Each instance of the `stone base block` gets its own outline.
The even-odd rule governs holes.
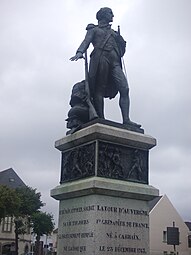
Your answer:
[[[98,255],[121,254],[149,254],[149,213],[148,202],[158,195],[158,190],[151,186],[143,184],[109,179],[97,177],[92,177],[86,179],[62,184],[52,190],[50,195],[55,199],[60,200],[58,238],[58,255],[74,255],[81,254],[88,255],[93,254]]]
[[[148,184],[149,163],[149,150],[156,145],[156,139],[150,136],[116,127],[106,125],[98,123],[96,123],[70,135],[69,135],[60,140],[56,141],[55,147],[62,152],[61,171],[61,176],[60,181],[61,183],[74,181],[75,180],[95,176],[136,182]]]

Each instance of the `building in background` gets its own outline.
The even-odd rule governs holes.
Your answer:
[[[15,229],[14,218],[12,217],[6,217],[0,221],[0,255],[10,255],[14,254],[15,248]],[[26,186],[25,184],[12,168],[8,169],[0,172],[0,185],[4,185],[14,189],[19,187],[23,187]],[[19,250],[19,254],[28,253],[26,252],[30,251],[31,239],[30,229],[29,229],[27,234],[19,235],[19,244],[18,242]]]
[[[185,222],[189,230],[188,237],[188,246],[190,249],[191,251],[191,222]],[[190,254],[191,254],[191,253],[190,252]]]
[[[43,251],[45,255],[55,255],[57,252],[57,246],[58,232],[58,228],[57,228],[50,234],[52,235],[43,235],[41,238],[42,243],[43,241]]]
[[[10,168],[6,170],[0,172],[0,185],[3,185],[8,186],[8,187],[13,189],[21,187],[25,187],[26,185],[22,180],[12,168]]]
[[[150,202],[150,212],[149,216],[150,222],[150,255],[160,255],[164,254],[165,255],[172,254],[187,255],[191,255],[191,248],[189,244],[189,238],[191,232],[174,207],[166,195],[155,198],[155,199]],[[172,245],[175,243],[177,245]]]
[[[14,255],[15,249],[15,229],[14,218],[12,217],[5,217],[0,223],[0,255]],[[4,185],[9,187],[13,189],[21,187],[25,187],[26,185],[22,180],[12,168],[8,169],[0,172],[0,185]],[[29,228],[27,233],[22,235],[20,233],[19,238],[19,255],[23,254],[33,254],[35,250],[35,247],[36,235],[33,234],[31,228],[30,230]],[[40,254],[47,255],[52,255],[56,254],[57,244],[57,239],[58,229],[55,229],[52,234],[51,236],[45,236],[47,235],[42,236],[40,244]]]

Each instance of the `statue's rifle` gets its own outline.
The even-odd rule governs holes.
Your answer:
[[[98,118],[98,116],[94,107],[91,100],[89,85],[89,79],[88,66],[87,53],[87,49],[85,52],[85,59],[84,57],[85,63],[85,86],[86,98],[86,102],[88,106],[89,110],[89,120],[94,120],[92,119]]]
[[[123,67],[126,78],[127,80],[127,74],[125,64],[124,59],[125,58],[121,57]],[[120,26],[118,24],[118,33],[120,36]]]

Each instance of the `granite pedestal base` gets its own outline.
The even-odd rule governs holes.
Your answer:
[[[114,127],[110,127],[100,124],[95,125],[85,128],[56,142],[56,148],[62,152],[62,161],[60,185],[51,190],[51,196],[59,201],[58,247],[57,252],[58,255],[73,255],[82,254],[87,255],[134,254],[149,254],[149,213],[148,202],[158,195],[158,190],[148,184],[148,159],[149,149],[156,145],[156,140],[150,136]]]
[[[69,183],[62,184],[51,191],[51,196],[60,201],[58,232],[58,245],[57,254],[60,255],[64,254],[71,255],[83,254],[88,255],[93,254],[97,255],[120,254],[149,254],[149,214],[148,201],[152,199],[158,195],[158,190],[148,185],[96,177],[92,177],[85,180],[80,180]]]

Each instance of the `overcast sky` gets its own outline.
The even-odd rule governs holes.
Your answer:
[[[66,135],[66,120],[72,86],[84,78],[84,61],[72,62],[68,60],[75,52],[85,35],[85,28],[88,23],[96,23],[95,13],[102,7],[111,7],[114,13],[113,29],[117,30],[117,25],[121,26],[121,33],[127,42],[127,49],[124,59],[128,75],[130,89],[131,105],[130,114],[132,120],[142,124],[146,134],[156,137],[158,145],[150,151],[150,184],[159,189],[161,194],[166,194],[185,221],[191,221],[191,168],[191,106],[191,32],[190,28],[191,20],[191,0],[60,0],[0,0],[0,120],[1,124],[0,135],[0,171],[12,167],[27,185],[37,189],[42,195],[42,199],[46,204],[44,210],[54,213],[56,219],[58,212],[58,202],[50,197],[50,190],[58,185],[60,176],[60,152],[54,148],[54,142]],[[118,105],[118,98],[106,102],[106,118],[121,123],[121,116]]]

